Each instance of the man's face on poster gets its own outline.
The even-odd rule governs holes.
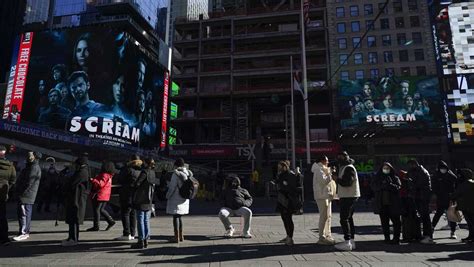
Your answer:
[[[38,89],[40,93],[40,94],[44,94],[45,92],[46,85],[44,80],[40,80],[38,84]]]
[[[145,96],[144,94],[140,94],[139,97],[138,102],[138,106],[140,113],[143,113],[145,110],[145,105],[146,101]]]
[[[89,83],[86,82],[83,78],[84,77],[79,77],[73,81],[70,86],[71,92],[72,95],[75,100],[78,101],[82,100],[87,96],[89,88]]]
[[[146,67],[144,63],[140,61],[138,64],[138,71],[137,75],[138,79],[138,84],[139,88],[141,88],[143,87],[146,70]]]
[[[61,98],[64,99],[68,96],[69,91],[68,93],[68,88],[65,84],[60,88]]]
[[[54,91],[49,94],[48,99],[50,106],[54,106],[58,105],[60,98],[60,96],[58,92],[56,91]]]
[[[407,95],[409,91],[409,83],[407,82],[402,82],[401,84],[400,82],[401,91],[403,95]]]
[[[388,109],[388,108],[392,108],[393,107],[393,103],[391,95],[388,95],[384,97],[383,103],[384,107]]]
[[[372,111],[374,109],[374,105],[373,101],[369,99],[370,100],[366,100],[364,104],[365,104],[365,106],[368,111]]]

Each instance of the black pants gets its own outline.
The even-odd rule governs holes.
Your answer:
[[[79,224],[75,223],[71,224],[69,224],[69,233],[68,240],[72,240],[79,241]]]
[[[52,200],[53,196],[54,195],[50,192],[46,193],[42,193],[40,196],[38,202],[37,200],[37,204],[36,208],[37,212],[41,212],[44,204],[45,209],[43,209],[47,212],[50,212],[50,207]]]
[[[8,223],[6,215],[6,202],[2,201],[0,201],[0,242],[2,241],[6,241],[9,239],[8,236]]]
[[[396,215],[391,211],[391,207],[387,205],[383,205],[381,210],[379,216],[380,214],[381,223],[385,240],[390,240],[390,221],[391,219],[393,225],[394,231],[393,236],[393,240],[400,240],[401,230],[401,224],[400,215]]]
[[[176,214],[177,215],[173,215],[173,225],[175,233],[177,231],[178,231],[182,232],[183,230],[182,215]]]
[[[292,219],[292,213],[283,212],[282,211],[281,216],[285,229],[286,233],[288,237],[293,238],[294,228],[294,223]]]
[[[121,202],[121,216],[123,228],[123,235],[126,236],[130,235],[135,237],[137,225],[136,218],[136,213],[134,208],[133,210],[131,206],[128,202],[124,201],[126,202]]]
[[[446,212],[447,208],[448,207],[442,206],[438,203],[437,205],[437,209],[432,221],[432,228],[434,229],[438,223],[443,214]],[[455,233],[456,228],[457,224],[456,222],[450,222],[450,221],[448,222],[451,230],[451,233]]]
[[[426,237],[432,237],[433,233],[433,232],[430,215],[429,204],[429,198],[424,198],[420,199],[415,199],[415,203],[418,214],[420,215],[423,227],[423,236]]]
[[[95,200],[92,200],[93,209],[94,223],[94,228],[99,228],[100,224],[100,217],[101,215],[104,216],[104,217],[108,223],[108,224],[112,224],[114,221],[110,214],[107,212],[105,208],[106,208],[107,202],[103,201],[99,201],[94,199]]]
[[[354,209],[355,202],[356,202],[358,198],[341,198],[340,201],[340,222],[342,230],[343,230],[344,238],[346,240],[354,239],[355,235],[355,228],[353,219]]]
[[[465,219],[467,223],[469,231],[468,239],[474,239],[474,213],[465,211],[462,211]]]

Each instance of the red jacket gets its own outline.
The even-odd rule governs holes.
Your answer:
[[[101,173],[95,177],[91,180],[93,193],[94,193],[92,198],[97,200],[100,201],[108,201],[110,200],[112,184],[112,179],[113,175],[108,173]]]

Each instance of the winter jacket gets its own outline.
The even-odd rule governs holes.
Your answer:
[[[353,164],[354,164],[354,160],[350,159],[341,165],[340,166],[338,171],[337,188],[337,194],[339,198],[356,198],[360,197],[360,189],[358,176],[357,171]],[[340,184],[345,180],[353,180],[352,184],[349,186],[344,186]]]
[[[473,174],[470,169],[459,169],[460,174],[459,178],[461,181],[455,191],[452,195],[451,199],[457,203],[457,209],[465,212],[474,213],[474,185]]]
[[[118,181],[121,186],[120,193],[120,203],[125,204],[132,205],[132,199],[134,191],[131,185],[136,181],[141,173],[142,169],[143,162],[140,160],[134,160],[129,162],[128,162],[126,166],[121,170],[118,176]]]
[[[313,173],[313,192],[315,200],[324,200],[328,199],[331,200],[335,198],[336,194],[336,187],[337,187],[335,182],[332,178],[331,169],[325,166],[320,163],[314,163],[311,170]]]
[[[233,177],[231,182],[228,186],[228,187],[221,196],[222,196],[222,202],[223,206],[229,208],[233,210],[236,210],[242,207],[246,207],[248,208],[252,205],[253,201],[253,199],[248,191],[240,186],[240,181],[237,177]],[[238,187],[234,188],[230,188],[232,183],[237,183]]]
[[[8,199],[8,193],[10,189],[15,184],[16,180],[16,171],[14,166],[12,162],[11,162],[6,159],[0,159],[0,202],[6,202]]]
[[[375,214],[379,214],[385,204],[386,205],[390,206],[390,214],[396,216],[401,214],[401,210],[400,203],[401,203],[399,191],[401,187],[401,181],[396,175],[394,168],[388,162],[383,164],[390,166],[391,170],[391,174],[384,174],[381,169],[376,174],[371,182],[371,188],[374,193],[374,199],[373,206]]]
[[[91,180],[92,187],[93,199],[99,201],[109,201],[110,199],[112,186],[112,182],[113,174],[107,173],[101,173],[95,177]]]
[[[279,174],[276,181],[277,186],[278,190],[278,198],[276,211],[283,213],[294,213],[298,212],[301,208],[303,204],[301,195],[303,190],[300,176],[291,171],[287,171]]]
[[[64,187],[65,200],[66,216],[66,224],[82,224],[84,220],[86,209],[87,200],[90,193],[91,187],[89,180],[90,180],[90,175],[89,166],[85,164],[78,167],[77,168],[74,173],[66,183]]]
[[[18,178],[16,188],[17,195],[21,204],[34,204],[36,199],[42,175],[42,172],[38,160],[31,163],[27,163],[26,167],[21,172]]]
[[[433,176],[432,181],[432,188],[437,197],[437,205],[439,208],[446,209],[448,208],[451,194],[453,194],[456,189],[457,181],[457,176],[449,169],[447,165],[444,161],[440,161],[436,172]],[[449,170],[444,174],[439,171],[443,168]]]
[[[184,167],[180,167],[175,170],[172,175],[171,180],[168,186],[168,190],[166,196],[167,200],[167,205],[166,212],[167,214],[176,215],[176,214],[183,215],[189,214],[189,200],[182,197],[179,192],[179,188],[182,186],[183,182],[188,179],[188,177],[193,175],[192,172]]]
[[[430,175],[426,169],[421,165],[419,165],[416,167],[408,171],[406,176],[407,178],[412,180],[413,182],[415,198],[419,199],[423,199],[426,200],[430,198],[432,189],[431,186],[431,179]]]
[[[155,185],[158,184],[158,180],[156,179],[156,175],[154,170],[150,169],[146,169],[141,172],[139,177],[132,186],[135,190],[132,201],[132,205],[135,209],[143,211],[147,211],[151,210],[153,201]]]

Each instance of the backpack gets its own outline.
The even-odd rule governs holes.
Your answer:
[[[182,184],[179,188],[179,195],[185,199],[194,199],[196,196],[198,192],[199,187],[199,183],[197,179],[193,177],[192,173],[191,172],[188,178],[189,179],[184,180]],[[181,177],[180,175],[177,176]]]

